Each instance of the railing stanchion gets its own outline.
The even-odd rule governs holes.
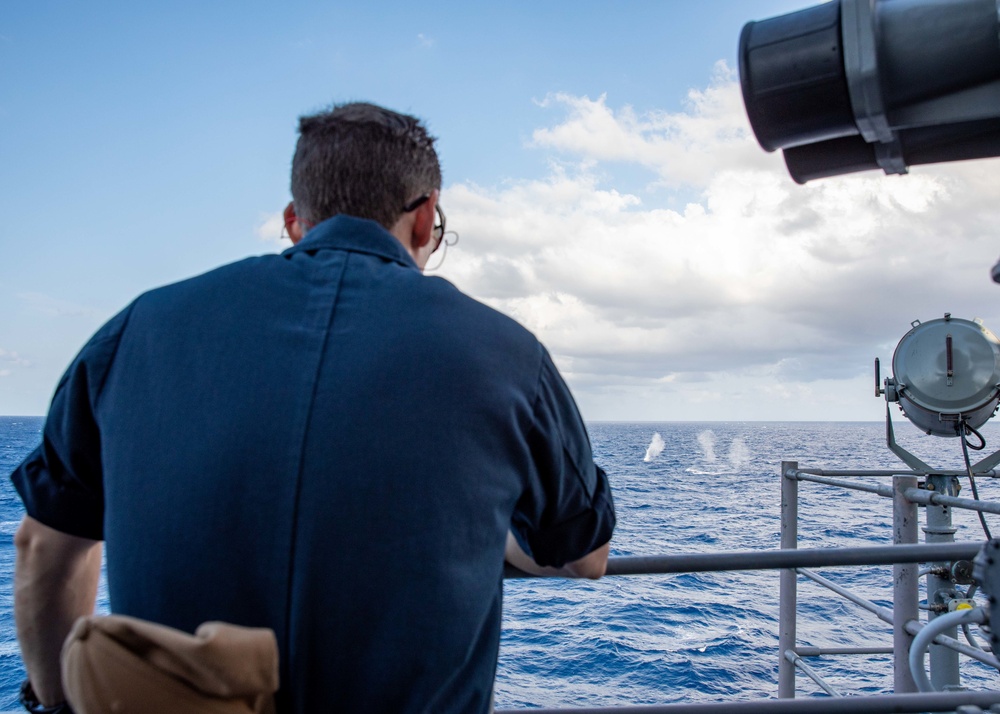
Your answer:
[[[780,572],[779,612],[779,649],[778,696],[782,699],[790,699],[795,697],[795,665],[784,655],[788,650],[794,651],[796,644],[797,574],[794,569],[785,569]],[[798,462],[784,461],[781,464],[781,524],[780,543],[781,549],[797,549],[798,502],[798,480],[787,474],[798,469]]]
[[[960,686],[959,653],[938,644],[931,644],[928,651],[928,662],[931,684],[939,691]],[[926,505],[925,510],[926,525],[924,529],[926,543],[951,543],[955,541],[956,529],[952,522],[951,508],[947,505]],[[927,576],[927,604],[933,608],[944,606],[947,597],[954,594],[954,587],[950,579],[949,569],[950,563],[945,560],[929,563],[930,571]],[[958,492],[958,480],[953,476],[929,474],[927,478],[927,489],[936,493],[954,497]],[[945,613],[932,608],[928,614],[928,622]],[[957,628],[950,628],[942,634],[953,639],[957,636]]]
[[[894,692],[898,694],[918,692],[909,668],[908,655],[913,638],[906,629],[907,620],[919,620],[919,592],[918,583],[919,563],[893,565],[893,634],[894,656]],[[918,540],[918,507],[905,496],[906,490],[917,486],[917,478],[913,476],[894,476],[893,481],[893,541],[895,545],[917,544]]]

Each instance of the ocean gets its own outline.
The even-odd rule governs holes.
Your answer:
[[[608,577],[596,582],[543,579],[507,581],[501,647],[496,686],[496,708],[631,705],[769,698],[777,696],[778,572],[767,572]],[[780,519],[779,470],[782,459],[815,468],[899,468],[901,462],[885,447],[884,422],[762,422],[648,423],[589,423],[596,461],[610,474],[619,521],[612,543],[612,556],[666,554],[778,548]],[[891,543],[891,502],[875,495],[804,483],[800,488],[800,547],[859,546]],[[891,645],[891,631],[875,617],[811,583],[799,581],[799,644],[822,646]],[[13,533],[24,511],[7,478],[1,478],[0,495],[0,711],[16,709],[17,688],[24,675],[16,643],[12,611]],[[890,656],[815,657],[809,663],[842,693],[887,693],[893,688]],[[932,465],[950,469],[963,468],[960,441],[921,434],[901,416],[894,417],[898,442]],[[41,418],[0,417],[0,474],[8,474],[40,441]],[[824,575],[885,607],[891,607],[891,567],[825,570]],[[973,689],[997,688],[997,672],[976,662],[963,664],[963,685]],[[982,529],[974,513],[954,511],[958,540],[983,540]],[[1000,425],[983,427],[989,453],[1000,447]],[[982,479],[978,487],[983,498],[1000,498],[1000,484]],[[800,675],[797,696],[814,696],[817,688]],[[107,610],[107,590],[101,585],[98,609]],[[987,515],[994,532],[1000,533],[1000,519]],[[970,495],[966,481],[961,495]]]

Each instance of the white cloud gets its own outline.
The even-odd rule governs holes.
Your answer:
[[[580,156],[588,160],[635,163],[652,171],[667,185],[688,184],[705,185],[718,171],[740,169],[766,169],[782,163],[759,150],[744,116],[742,102],[733,71],[720,61],[716,66],[711,85],[703,90],[690,90],[687,97],[687,111],[679,113],[660,111],[639,115],[628,105],[616,111],[608,106],[606,94],[595,100],[558,93],[549,95],[540,104],[543,108],[564,107],[568,113],[567,119],[554,127],[537,129],[532,136],[534,145]]]
[[[886,177],[874,173],[824,180],[800,188],[791,181],[779,156],[764,154],[752,137],[743,112],[738,84],[721,65],[708,89],[690,92],[684,112],[640,114],[628,107],[613,109],[607,99],[551,95],[540,106],[566,113],[560,122],[534,132],[533,146],[576,162],[554,164],[549,177],[489,188],[456,184],[445,191],[450,221],[463,237],[440,272],[461,288],[520,320],[544,340],[575,387],[588,418],[726,418],[718,413],[699,416],[698,405],[717,410],[721,399],[743,408],[735,418],[781,418],[770,407],[796,408],[785,418],[806,418],[801,400],[824,398],[853,409],[840,392],[870,379],[872,357],[887,357],[914,319],[930,320],[948,311],[960,317],[980,316],[1000,332],[1000,294],[987,275],[999,249],[994,227],[1000,220],[994,161],[918,168],[908,177]],[[615,163],[646,168],[661,188],[638,195],[615,188]],[[613,411],[619,405],[662,404],[645,414]],[[683,208],[670,206],[678,191],[666,185],[696,198]],[[871,412],[859,417],[845,412],[828,418],[879,418]]]
[[[0,378],[10,376],[13,372],[12,367],[30,367],[31,363],[27,360],[23,358],[16,352],[0,348]]]
[[[291,245],[291,241],[284,232],[284,220],[282,211],[278,211],[273,213],[262,213],[259,217],[258,225],[255,229],[255,233],[260,241],[266,243],[283,250]]]
[[[27,304],[30,309],[47,317],[63,318],[67,317],[76,318],[84,318],[89,321],[104,320],[107,316],[105,312],[93,307],[53,297],[44,293],[29,292],[17,294],[18,299]]]
[[[418,33],[417,38],[418,42],[421,47],[428,48],[432,47],[435,43],[434,39],[421,33]]]

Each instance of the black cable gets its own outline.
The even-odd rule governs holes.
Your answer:
[[[974,446],[971,444],[967,444],[969,449],[970,448],[977,451],[981,451],[985,448],[986,444],[985,440],[981,433],[969,425],[963,419],[963,424],[966,434],[970,433],[975,435],[979,440],[979,446]]]
[[[985,441],[981,434],[967,424],[963,418],[960,426],[961,438],[963,448],[963,452],[966,468],[974,500],[979,501],[979,496],[974,474],[972,470],[971,462],[968,449],[980,450],[985,447]],[[983,511],[977,511],[977,513],[987,540],[992,540],[992,536],[985,519]],[[977,448],[967,443],[967,434],[971,432],[976,435],[980,440],[980,444]]]

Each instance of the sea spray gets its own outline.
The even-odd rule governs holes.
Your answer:
[[[715,448],[716,434],[711,430],[704,430],[697,435],[697,440],[703,452],[704,460],[708,463],[714,463],[716,460]]]
[[[652,437],[651,441],[646,450],[645,456],[643,460],[645,462],[650,462],[661,454],[665,447],[665,443],[659,432],[655,432]]]
[[[733,472],[738,472],[746,470],[750,464],[750,455],[749,450],[745,441],[742,437],[738,436],[732,440],[728,453],[728,460]]]

